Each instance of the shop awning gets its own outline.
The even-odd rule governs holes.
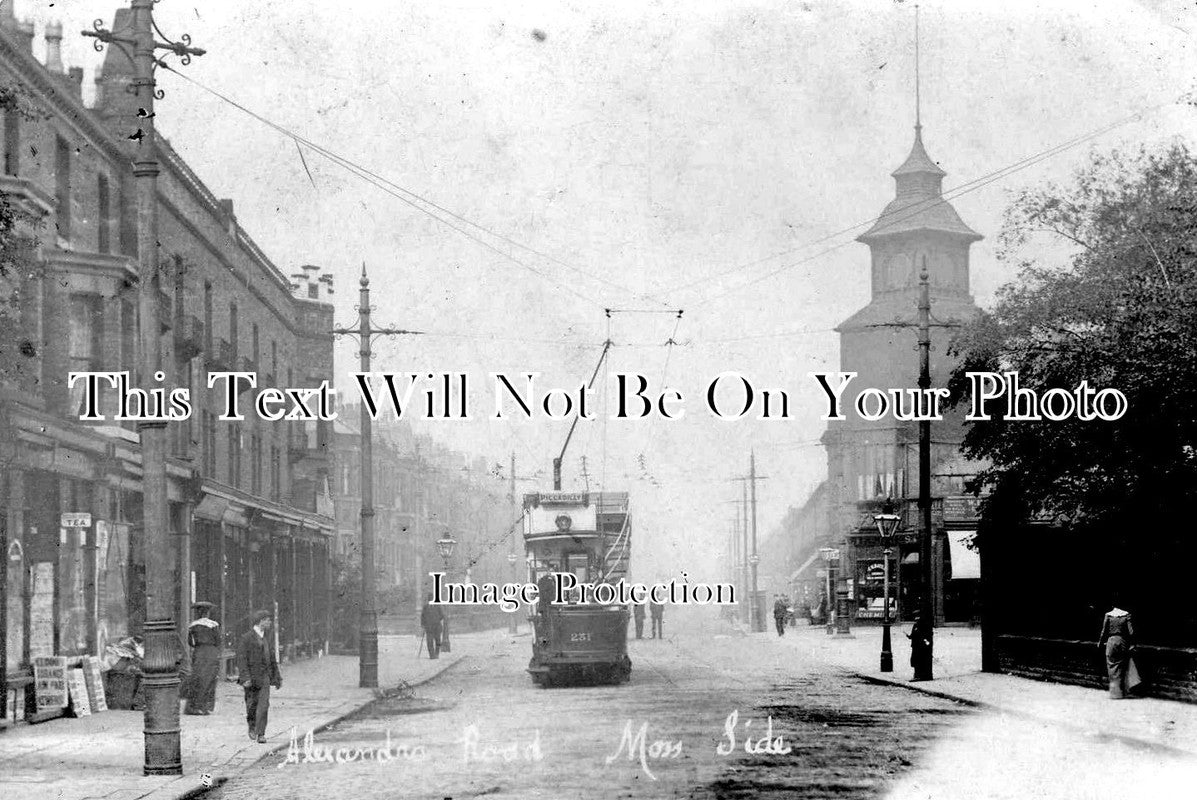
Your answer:
[[[968,546],[977,532],[973,530],[948,530],[947,534],[949,543],[951,562],[951,579],[980,579],[980,564],[979,553]]]
[[[789,580],[793,582],[798,580],[800,575],[818,558],[819,553],[815,552],[797,569],[791,574]]]

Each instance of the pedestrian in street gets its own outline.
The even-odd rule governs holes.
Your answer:
[[[781,594],[775,594],[775,599],[773,609],[773,613],[776,629],[779,636],[784,636],[786,623],[789,612],[789,606],[787,601]]]
[[[252,615],[253,627],[240,638],[237,651],[238,681],[244,690],[249,739],[262,743],[267,741],[265,734],[268,720],[271,688],[281,689],[282,680],[276,655],[268,634],[272,626],[272,613],[266,610],[258,610]]]
[[[924,617],[921,612],[916,612],[911,632],[906,636],[911,642],[911,652],[910,663],[916,676],[927,674],[931,671],[932,649],[932,633],[930,620]]]
[[[444,626],[444,615],[440,605],[432,604],[433,596],[430,592],[421,612],[421,625],[424,633],[429,659],[438,659],[441,646],[441,638]]]
[[[663,604],[654,601],[650,603],[650,612],[652,624],[652,634],[650,638],[656,639],[663,638]]]
[[[635,634],[637,639],[643,639],[643,631],[646,614],[643,603],[635,603],[633,610],[633,616],[635,624]]]
[[[1130,613],[1114,605],[1110,611],[1105,614],[1098,644],[1099,649],[1105,653],[1109,683],[1109,692],[1111,699],[1123,699],[1141,683],[1137,667],[1134,660],[1135,644],[1134,632]]]
[[[192,604],[198,616],[190,625],[188,631],[188,642],[192,650],[192,670],[188,683],[184,713],[190,715],[209,715],[214,709],[216,687],[219,675],[221,644],[220,624],[211,618],[213,603],[201,601]]]

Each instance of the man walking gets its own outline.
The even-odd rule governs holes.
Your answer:
[[[652,625],[652,634],[650,638],[656,639],[663,638],[663,611],[664,607],[662,603],[654,602],[650,602],[650,610]]]
[[[635,626],[635,633],[636,639],[643,639],[643,631],[646,613],[643,603],[635,603],[633,610],[633,615]]]
[[[282,681],[276,654],[267,634],[272,626],[272,614],[266,610],[259,610],[252,615],[253,627],[239,641],[237,652],[238,682],[244,688],[248,734],[251,740],[264,744],[267,740],[265,735],[268,718],[271,686],[281,690]]]
[[[773,614],[775,621],[776,629],[779,636],[784,636],[786,622],[789,612],[789,607],[786,598],[779,594],[775,594],[775,600],[773,608]]]
[[[438,659],[440,650],[442,632],[444,624],[444,615],[440,606],[432,603],[433,595],[429,594],[421,613],[421,625],[423,629],[430,659]]]

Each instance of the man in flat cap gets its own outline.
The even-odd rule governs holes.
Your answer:
[[[277,659],[268,634],[272,624],[272,614],[267,610],[258,610],[252,615],[253,627],[240,638],[237,652],[238,682],[244,688],[249,739],[262,743],[267,741],[265,734],[267,724],[271,686],[281,689],[282,681]]]

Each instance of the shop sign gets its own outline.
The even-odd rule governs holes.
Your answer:
[[[60,527],[65,528],[86,528],[90,527],[92,523],[91,514],[87,512],[69,512],[61,514]]]

